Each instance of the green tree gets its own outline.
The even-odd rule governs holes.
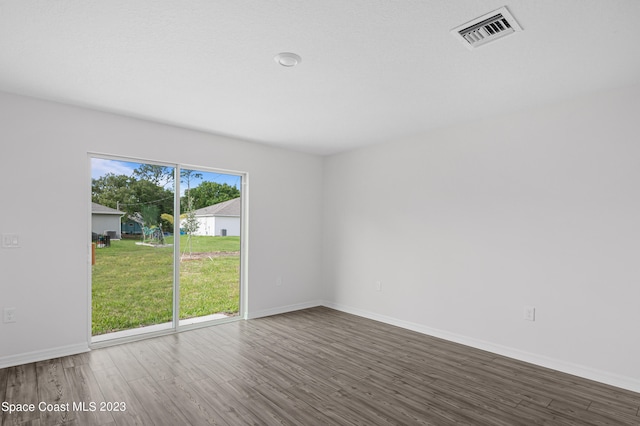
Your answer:
[[[145,226],[150,227],[158,225],[160,217],[160,211],[158,207],[153,205],[143,205],[140,210],[140,214],[143,222]]]
[[[191,204],[191,199],[188,199],[187,212],[183,215],[184,219],[181,223],[181,226],[187,235],[187,239],[184,251],[182,252],[184,253],[188,250],[189,254],[193,253],[192,252],[192,236],[198,229],[200,224],[197,219],[195,214],[195,210]]]
[[[138,168],[133,171],[133,176],[138,179],[148,181],[163,188],[174,181],[174,169],[170,167],[148,164],[141,164]]]
[[[151,181],[142,179],[138,180],[134,176],[116,175],[110,173],[97,179],[92,179],[92,201],[125,212],[125,218],[141,215],[145,206],[155,206],[158,210],[158,219],[163,214],[174,215],[174,192]],[[153,223],[160,225],[165,229],[172,229],[171,223],[157,219]]]
[[[194,209],[192,202],[190,200],[191,196],[189,195],[190,193],[192,181],[196,179],[202,179],[203,174],[194,170],[185,169],[181,169],[180,174],[181,180],[181,184],[186,185],[186,189],[184,192],[185,196],[181,197],[181,202],[180,206],[182,212],[186,212],[190,209]]]
[[[202,173],[194,170],[185,169],[181,169],[180,173],[181,177],[181,183],[185,183],[187,186],[187,190],[189,190],[192,182],[195,179],[202,179],[203,175]]]
[[[180,174],[181,176],[181,182],[186,183],[187,187],[184,197],[181,197],[181,209],[186,212],[184,215],[184,220],[181,224],[181,228],[187,233],[187,243],[185,247],[185,252],[188,249],[190,255],[192,251],[192,246],[191,242],[193,233],[195,233],[199,227],[199,223],[195,216],[195,209],[193,206],[193,202],[190,195],[191,183],[193,179],[201,179],[203,174],[194,170],[182,169]]]
[[[161,213],[165,213],[173,215],[174,205],[174,195],[173,191],[164,188],[146,180],[138,180],[132,184],[131,189],[135,196],[136,202],[126,211],[133,210],[140,212],[143,205],[156,205]]]
[[[226,183],[221,184],[217,182],[205,181],[196,187],[188,190],[184,193],[189,197],[191,197],[194,209],[198,209],[239,197],[240,193],[239,189]]]
[[[111,172],[99,178],[92,180],[92,201],[99,204],[112,208],[122,210],[122,205],[138,202],[136,195],[132,189],[132,185],[135,179],[124,175],[116,175]]]

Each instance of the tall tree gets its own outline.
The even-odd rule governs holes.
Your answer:
[[[181,179],[181,183],[186,184],[185,196],[181,198],[181,211],[186,212],[194,209],[190,194],[191,186],[192,182],[196,179],[202,179],[203,174],[194,170],[185,169],[181,169],[180,174]]]
[[[164,166],[148,164],[140,164],[138,168],[133,171],[133,176],[141,180],[145,180],[153,183],[158,186],[163,187],[174,181],[174,175],[173,168]]]
[[[92,201],[111,208],[118,209],[125,204],[134,203],[138,201],[136,195],[131,188],[136,179],[125,175],[116,175],[111,172],[99,178],[92,180]]]
[[[209,181],[205,181],[198,186],[189,190],[184,194],[192,197],[193,207],[197,209],[205,207],[222,202],[236,198],[240,196],[240,190],[234,186],[229,185],[226,183],[221,184],[221,183]]]
[[[196,179],[202,179],[203,175],[202,173],[194,170],[185,169],[181,169],[180,174],[181,179],[181,183],[187,184],[186,185],[186,191],[188,191],[191,187],[192,182]]]
[[[187,239],[183,254],[188,250],[189,254],[193,253],[192,252],[192,237],[195,232],[199,229],[199,222],[195,214],[195,209],[191,205],[191,199],[188,199],[187,212],[183,216],[183,220],[180,225],[187,235]]]

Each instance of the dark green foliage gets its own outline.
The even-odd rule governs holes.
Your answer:
[[[152,216],[146,215],[152,220],[151,224],[159,224],[161,214],[168,214],[173,216],[174,210],[174,192],[148,180],[138,180],[135,176],[117,175],[110,173],[97,179],[92,179],[92,201],[127,213],[123,219],[144,215],[143,210],[148,210],[149,206],[155,208]],[[170,229],[170,225],[166,223],[162,226]]]
[[[205,181],[195,188],[188,190],[188,194],[192,199],[194,209],[198,209],[236,198],[241,196],[239,189],[226,183],[222,184],[210,181]]]
[[[105,206],[116,209],[120,208],[127,204],[137,202],[132,186],[136,179],[123,175],[117,175],[110,173],[97,179],[92,179],[92,201]]]

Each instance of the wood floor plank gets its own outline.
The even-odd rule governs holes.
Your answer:
[[[492,425],[512,426],[523,425],[583,426],[598,425],[640,425],[640,394],[591,381],[404,329],[326,308],[320,307],[246,321],[238,321],[96,350],[89,353],[0,370],[0,397],[9,402],[37,403],[41,400],[67,402],[126,402],[126,412],[74,412],[65,417],[57,413],[2,413],[1,425],[42,425],[72,424],[87,425],[290,425]]]
[[[569,403],[564,402],[552,401],[548,408],[556,412],[563,413],[572,418],[580,419],[585,425],[618,425],[625,418],[622,415],[616,416],[596,410],[588,410],[588,407],[586,408]],[[636,419],[640,422],[640,419]]]
[[[559,379],[555,381],[550,381],[543,376],[529,371],[521,371],[517,369],[509,368],[503,368],[493,363],[486,364],[481,362],[478,366],[468,366],[468,369],[478,368],[486,378],[489,375],[496,377],[505,384],[507,389],[517,389],[518,392],[526,392],[531,401],[539,403],[546,407],[551,400],[562,401],[586,407],[591,403],[588,399],[573,393],[571,387],[566,384],[559,384]]]
[[[19,424],[21,426],[46,426],[45,424],[41,422],[39,418],[38,419],[30,420],[23,423],[19,423]],[[0,423],[0,424],[5,425],[5,423]],[[13,423],[8,423],[11,424],[15,424]],[[14,423],[17,425],[18,423]]]
[[[287,393],[285,389],[267,384],[262,384],[255,387],[256,396],[249,400],[250,405],[256,401],[260,401],[269,407],[270,411],[278,414],[278,415],[291,420],[296,424],[303,425],[323,425],[329,423],[329,419],[323,412],[318,410],[313,406],[300,399],[296,394],[291,393]]]
[[[401,424],[398,420],[394,413],[390,413],[380,406],[379,401],[368,396],[365,392],[356,390],[347,391],[341,390],[329,396],[328,404],[321,404],[322,411],[329,410],[347,422],[359,425],[396,425]],[[345,405],[349,407],[349,411],[344,409]]]
[[[72,398],[70,394],[71,390],[65,375],[61,359],[59,358],[36,363],[36,368],[37,384],[39,404],[43,405],[39,407],[41,422],[45,424],[62,424],[71,422],[75,418],[75,414],[71,409]]]
[[[62,358],[63,368],[68,368],[86,364],[88,365],[91,354],[90,352],[83,352],[83,353],[67,356]]]
[[[522,401],[518,408],[519,411],[527,415],[539,423],[536,424],[570,426],[590,426],[595,423],[587,422],[575,416],[567,410],[557,410],[550,407],[542,407],[534,403],[526,401]],[[620,423],[623,425],[626,423]]]
[[[192,381],[184,381],[179,377],[175,377],[170,379],[159,381],[158,385],[167,396],[173,400],[180,411],[190,424],[195,425],[217,425],[224,421],[216,411],[211,407],[200,393],[191,386]]]
[[[88,353],[88,363],[90,367],[93,371],[98,371],[114,367],[115,366],[108,352],[108,348],[99,349],[93,350]]]
[[[379,386],[374,380],[364,379],[351,387],[348,391],[349,398],[356,394],[361,399],[369,401],[380,408],[391,419],[400,424],[418,424],[422,425],[439,424],[448,424],[452,421],[450,416],[444,416],[436,410],[431,410],[432,405],[427,397],[420,402],[410,401],[403,395],[387,388]]]
[[[63,369],[70,387],[70,398],[77,408],[75,417],[81,425],[107,425],[115,423],[113,417],[109,411],[101,411],[100,403],[105,401],[105,397],[102,393],[92,370],[87,363]]]
[[[141,377],[148,375],[157,381],[164,380],[177,376],[177,372],[164,359],[158,355],[157,351],[149,344],[149,340],[143,340],[133,345],[129,345],[128,347],[130,355],[135,358],[143,369],[145,373],[141,373]]]
[[[6,394],[8,375],[8,370],[9,369],[5,368],[4,369],[0,369],[0,402],[5,401],[6,401]],[[2,416],[0,413],[0,425],[1,423]]]
[[[122,376],[119,369],[115,366],[110,368],[94,371],[94,375],[99,385],[104,398],[104,403],[119,404],[119,410],[110,412],[118,426],[127,425],[148,425],[153,424],[143,404],[137,398],[129,386],[127,382]]]
[[[201,380],[207,377],[206,372],[200,367],[204,363],[212,361],[207,355],[202,353],[202,349],[195,347],[183,342],[186,339],[174,339],[173,336],[165,336],[157,339],[148,339],[146,342],[151,350],[155,352],[159,359],[169,365],[171,370],[171,375],[190,381],[194,381]]]
[[[252,418],[256,418],[260,419],[260,424],[266,426],[298,426],[298,422],[294,419],[285,411],[272,406],[269,401],[259,398],[251,398],[245,402],[245,407],[250,414]]]
[[[640,424],[640,417],[637,416],[638,412],[623,406],[605,404],[598,402],[594,402],[589,406],[588,411],[597,413],[622,423],[632,424],[634,422]]]
[[[191,425],[180,409],[176,406],[173,400],[165,394],[161,387],[149,376],[146,376],[136,380],[128,381],[129,386],[137,398],[144,407],[153,425],[160,425],[164,424],[171,425]]]
[[[122,376],[126,381],[133,381],[148,376],[149,373],[147,371],[134,355],[131,348],[133,346],[140,346],[140,342],[136,342],[130,345],[120,345],[107,348],[107,351],[114,365],[119,369]]]
[[[191,388],[203,398],[207,405],[219,418],[218,424],[227,424],[232,425],[241,424],[244,416],[248,413],[244,406],[231,394],[224,392],[222,388],[214,381],[207,379],[195,382],[189,384]]]
[[[543,379],[546,386],[551,386],[563,392],[570,391],[571,395],[581,398],[586,401],[597,401],[607,404],[640,407],[640,394],[623,389],[617,388],[583,378],[532,365],[525,362],[504,357],[497,357],[494,361],[494,365],[498,366],[505,371],[534,376]]]
[[[39,402],[37,391],[37,382],[36,365],[34,363],[7,368],[7,381],[4,401],[11,404],[32,405],[36,406]],[[29,421],[39,421],[40,413],[36,410],[32,411],[19,411],[12,413],[3,410],[0,424],[5,425],[16,425],[25,423]]]

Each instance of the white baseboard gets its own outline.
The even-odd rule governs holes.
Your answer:
[[[285,313],[319,306],[323,306],[323,302],[319,300],[313,301],[290,305],[273,308],[257,311],[250,311],[248,314],[247,319],[252,319]]]
[[[87,344],[83,343],[84,344],[71,345],[48,349],[47,350],[30,352],[17,355],[8,356],[0,358],[0,369],[24,364],[41,361],[52,359],[65,356],[74,355],[80,353],[87,352],[90,350]]]
[[[324,301],[320,304],[329,308],[367,318],[421,333],[490,352],[565,373],[636,392],[640,392],[640,380],[622,376],[608,372],[524,351],[461,335],[390,317],[364,310],[332,302]]]

